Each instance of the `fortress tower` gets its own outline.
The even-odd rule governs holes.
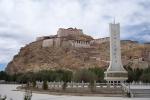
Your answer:
[[[110,64],[106,72],[105,73],[105,80],[110,83],[110,82],[113,83],[118,83],[123,82],[128,79],[127,71],[123,68],[121,58],[120,42],[120,25],[118,22],[116,25],[115,21],[112,25],[112,23],[109,24],[110,38]]]

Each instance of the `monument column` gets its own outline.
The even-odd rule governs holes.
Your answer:
[[[115,21],[112,25],[112,23],[109,24],[110,38],[110,64],[106,72],[105,73],[105,80],[108,82],[109,81],[113,82],[112,81],[117,83],[118,82],[122,82],[126,80],[127,80],[128,77],[127,72],[123,67],[122,65],[121,56],[120,41],[120,25],[118,22],[116,25]]]

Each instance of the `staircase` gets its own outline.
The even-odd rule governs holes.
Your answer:
[[[132,92],[134,97],[150,97],[150,89],[131,89]]]
[[[150,97],[150,84],[146,84],[142,83],[139,84],[135,83],[137,84],[134,83],[130,84],[126,84],[122,83],[121,85],[123,90],[126,94],[129,93],[130,95],[130,97]]]

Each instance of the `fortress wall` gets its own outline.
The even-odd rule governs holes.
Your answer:
[[[69,41],[62,41],[61,47],[63,47],[68,48],[72,46],[71,42]]]
[[[107,42],[111,39],[108,37],[105,38],[95,39],[90,42],[92,44],[96,44],[94,43],[99,44],[105,42]]]
[[[54,45],[54,39],[45,39],[47,40],[43,40],[42,48],[43,47],[53,47]]]
[[[69,47],[82,48],[90,48],[90,42],[75,40],[64,40],[61,38],[51,38],[53,39],[49,39],[43,40],[42,48],[43,47]]]
[[[60,47],[62,44],[62,40],[59,38],[54,38],[50,39],[47,39],[43,40],[42,47]]]
[[[55,38],[55,43],[53,44],[57,47],[60,47],[61,46],[61,42],[62,42],[61,38]]]

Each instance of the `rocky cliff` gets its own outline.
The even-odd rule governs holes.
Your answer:
[[[105,42],[100,44],[94,44],[89,48],[74,48],[52,47],[42,48],[42,41],[37,41],[31,43],[20,49],[20,52],[16,55],[14,57],[12,61],[7,65],[6,72],[10,74],[18,73],[22,73],[30,71],[36,72],[37,71],[51,69],[62,69],[77,70],[82,68],[97,67],[107,68],[109,64],[109,42]],[[122,40],[121,43],[122,55],[122,59],[123,65],[129,65],[133,67],[134,68],[138,68],[136,67],[143,68],[148,67],[148,64],[150,64],[150,44],[140,44],[136,42],[128,40]]]

